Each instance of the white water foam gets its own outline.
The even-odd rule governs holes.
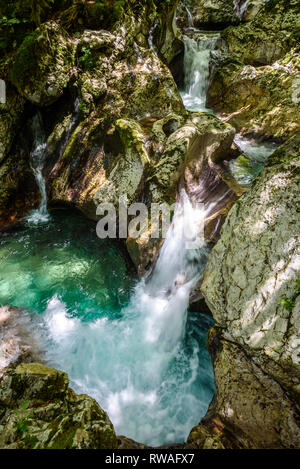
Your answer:
[[[209,84],[210,74],[211,52],[215,49],[217,41],[219,37],[219,33],[201,33],[199,32],[190,36],[185,35],[183,39],[185,46],[184,64],[185,74],[185,86],[181,94],[186,109],[203,112],[210,111],[206,107],[206,97]]]
[[[93,322],[85,323],[69,315],[63,302],[57,297],[52,298],[41,321],[47,353],[47,362],[68,372],[75,391],[91,394],[108,413],[118,433],[152,445],[184,441],[193,425],[197,423],[206,411],[213,394],[212,369],[208,354],[204,349],[205,332],[193,328],[186,333],[187,310],[191,291],[199,279],[206,262],[208,251],[204,241],[200,242],[194,249],[187,249],[196,238],[204,213],[192,207],[183,190],[175,211],[173,220],[151,278],[141,280],[135,288],[130,302],[119,319],[102,318]],[[199,337],[204,343],[200,350]],[[183,232],[188,232],[188,243]]]

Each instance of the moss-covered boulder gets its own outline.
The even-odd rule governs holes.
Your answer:
[[[20,364],[15,368],[8,369],[0,384],[0,448],[21,449],[111,449],[117,448],[117,439],[112,425],[107,415],[99,406],[95,400],[85,395],[76,395],[69,387],[68,376],[62,372],[37,363]]]
[[[206,0],[188,0],[182,3],[181,9],[183,10],[180,16],[184,15],[184,9],[187,16],[186,6],[188,9],[193,21],[193,25],[198,28],[209,27],[212,29],[220,29],[232,24],[237,24],[239,20],[235,6],[235,2],[232,0],[210,0],[209,2]],[[188,25],[191,20],[187,17],[187,21],[184,25]]]
[[[257,67],[250,65],[244,65],[235,61],[230,61],[217,69],[208,94],[207,104],[222,114],[225,120],[244,133],[249,133],[285,139],[299,132],[300,120],[299,102],[300,84],[300,62],[298,50],[292,50],[282,59],[272,65]]]
[[[285,140],[299,131],[299,97],[300,69],[298,40],[299,32],[300,11],[297,1],[275,0],[269,0],[258,12],[251,21],[235,27],[231,26],[223,31],[221,35],[227,46],[227,51],[215,66],[213,78],[208,92],[207,105],[212,108],[243,133],[262,135],[269,137],[276,137]]]
[[[56,101],[63,93],[72,74],[74,62],[74,42],[70,38],[63,28],[53,21],[49,21],[38,28],[33,32],[26,36],[15,57],[13,65],[10,70],[9,77],[11,81],[22,95],[34,104],[42,106],[48,105]]]
[[[230,55],[237,58],[246,64],[257,65],[264,65],[271,64],[285,56],[288,51],[297,44],[298,40],[300,16],[299,6],[297,0],[270,0],[259,11],[250,22],[244,23],[236,27],[231,26],[222,32],[222,37],[226,40],[229,50]]]

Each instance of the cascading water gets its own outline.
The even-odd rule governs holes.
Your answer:
[[[3,278],[0,271],[0,294],[1,302],[38,310],[41,314],[33,317],[34,330],[39,331],[47,363],[68,372],[72,386],[76,391],[93,396],[108,413],[118,433],[153,446],[184,441],[191,429],[205,413],[214,391],[212,367],[205,345],[207,330],[212,324],[211,318],[203,315],[190,313],[187,321],[187,311],[190,293],[199,278],[205,265],[208,251],[204,241],[194,242],[206,211],[192,207],[184,190],[176,206],[172,223],[154,270],[150,278],[141,280],[136,286],[127,306],[122,307],[122,300],[114,301],[114,297],[122,298],[126,275],[120,267],[112,263],[117,257],[115,252],[109,260],[109,251],[113,250],[105,242],[97,239],[94,230],[88,234],[85,219],[79,224],[61,212],[61,216],[52,214],[52,221],[38,230],[27,227],[24,233],[16,232],[13,238],[4,238],[0,244],[0,259],[5,260]],[[17,254],[18,258],[17,269],[14,261]],[[184,236],[187,231],[189,240]]]
[[[237,181],[244,186],[249,186],[262,170],[268,157],[275,151],[278,145],[273,142],[258,142],[253,139],[245,138],[237,134],[234,140],[237,146],[242,150],[243,154],[235,160],[231,160],[229,164],[229,170]]]
[[[189,28],[194,28],[194,23],[192,15],[188,7],[186,5],[185,7],[187,14]]]
[[[243,18],[243,17],[247,11],[247,10],[250,0],[234,0],[234,9],[237,16],[241,21]]]
[[[46,142],[42,121],[40,114],[36,114],[33,118],[31,124],[33,136],[34,143],[33,144],[33,148],[30,155],[30,164],[33,172],[40,191],[41,196],[41,200],[40,205],[38,209],[31,212],[30,216],[27,218],[28,222],[34,223],[36,224],[46,222],[49,220],[49,214],[47,208],[47,200],[46,187],[45,180],[43,176],[43,171],[46,152]]]
[[[153,50],[156,55],[157,53],[157,49],[154,43],[154,35],[155,31],[158,26],[158,19],[156,16],[153,24],[149,32],[148,42],[150,49],[152,49]]]
[[[184,38],[185,52],[184,59],[185,81],[185,86],[181,94],[186,109],[203,112],[207,112],[209,111],[206,107],[206,97],[210,76],[210,72],[211,52],[215,49],[220,33],[198,32],[193,33],[192,37],[185,35]]]

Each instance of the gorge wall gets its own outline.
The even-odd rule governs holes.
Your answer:
[[[129,203],[136,201],[174,203],[180,181],[191,197],[197,197],[208,171],[212,176],[216,187],[228,194],[206,225],[206,240],[216,243],[210,255],[200,290],[216,322],[207,339],[215,372],[216,394],[207,414],[192,431],[185,445],[189,448],[300,448],[299,385],[299,216],[297,210],[299,195],[299,7],[297,1],[250,2],[241,18],[238,2],[229,1],[195,2],[130,0],[113,11],[111,23],[105,22],[107,12],[91,2],[78,11],[70,1],[66,9],[46,9],[39,20],[30,19],[25,39],[22,30],[26,25],[15,26],[15,44],[9,36],[4,47],[5,60],[1,61],[1,76],[7,84],[7,104],[0,104],[0,227],[17,221],[38,205],[40,195],[29,163],[33,140],[31,120],[38,112],[44,124],[47,143],[44,173],[49,206],[65,205],[76,207],[88,217],[97,220],[96,209],[100,202],[116,203],[120,195],[127,193]],[[67,375],[40,365],[16,364],[5,371],[0,383],[0,447],[31,447],[96,448],[135,447],[136,443],[117,438],[108,417],[90,397],[76,395],[68,386]],[[197,28],[221,30],[220,48],[214,56],[207,104],[218,116],[185,110],[173,75],[182,62],[184,27],[188,27],[187,6]],[[236,132],[256,137],[274,139],[280,144],[251,188],[246,191],[226,171],[227,162],[241,153],[233,141]],[[132,239],[129,232],[126,244],[131,259],[141,276],[157,256],[160,244],[146,237]],[[2,11],[9,17],[11,2],[1,2]],[[7,329],[0,317],[1,334],[7,334]],[[26,361],[22,353],[17,355],[18,363]],[[225,221],[221,231],[214,229]],[[27,360],[36,361],[35,354]]]

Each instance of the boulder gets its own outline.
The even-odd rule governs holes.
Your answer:
[[[38,363],[32,363],[26,364],[22,363],[15,368],[9,368],[0,384],[0,448],[5,449],[116,449],[118,444],[116,436],[112,425],[107,415],[100,407],[95,400],[85,395],[76,395],[73,390],[69,388],[68,376],[62,372]]]
[[[13,65],[10,70],[9,77],[10,81],[15,85],[19,93],[35,105],[46,106],[54,102],[61,97],[66,87],[73,72],[75,43],[71,39],[63,28],[53,21],[50,21],[43,24],[32,33],[26,36],[16,54]]]
[[[213,315],[217,329],[215,339],[211,340],[217,391],[214,406],[216,414],[235,435],[242,435],[242,445],[248,444],[252,447],[300,447],[300,433],[298,416],[300,388],[299,283],[299,221],[297,206],[299,196],[300,168],[299,139],[294,137],[270,157],[264,170],[247,193],[242,196],[229,212],[221,232],[221,237],[211,252],[205,271],[201,290]]]
[[[10,151],[15,137],[20,125],[25,104],[25,99],[16,92],[15,88],[8,83],[5,84],[6,92],[6,103],[0,103],[0,164],[4,159]]]
[[[223,119],[245,134],[254,134],[271,138],[286,139],[299,132],[300,124],[299,102],[300,84],[300,66],[299,55],[296,50],[292,50],[282,59],[272,65],[257,67],[241,64],[232,60],[226,64],[219,66],[214,75],[213,81],[209,90],[207,104],[221,114]]]

